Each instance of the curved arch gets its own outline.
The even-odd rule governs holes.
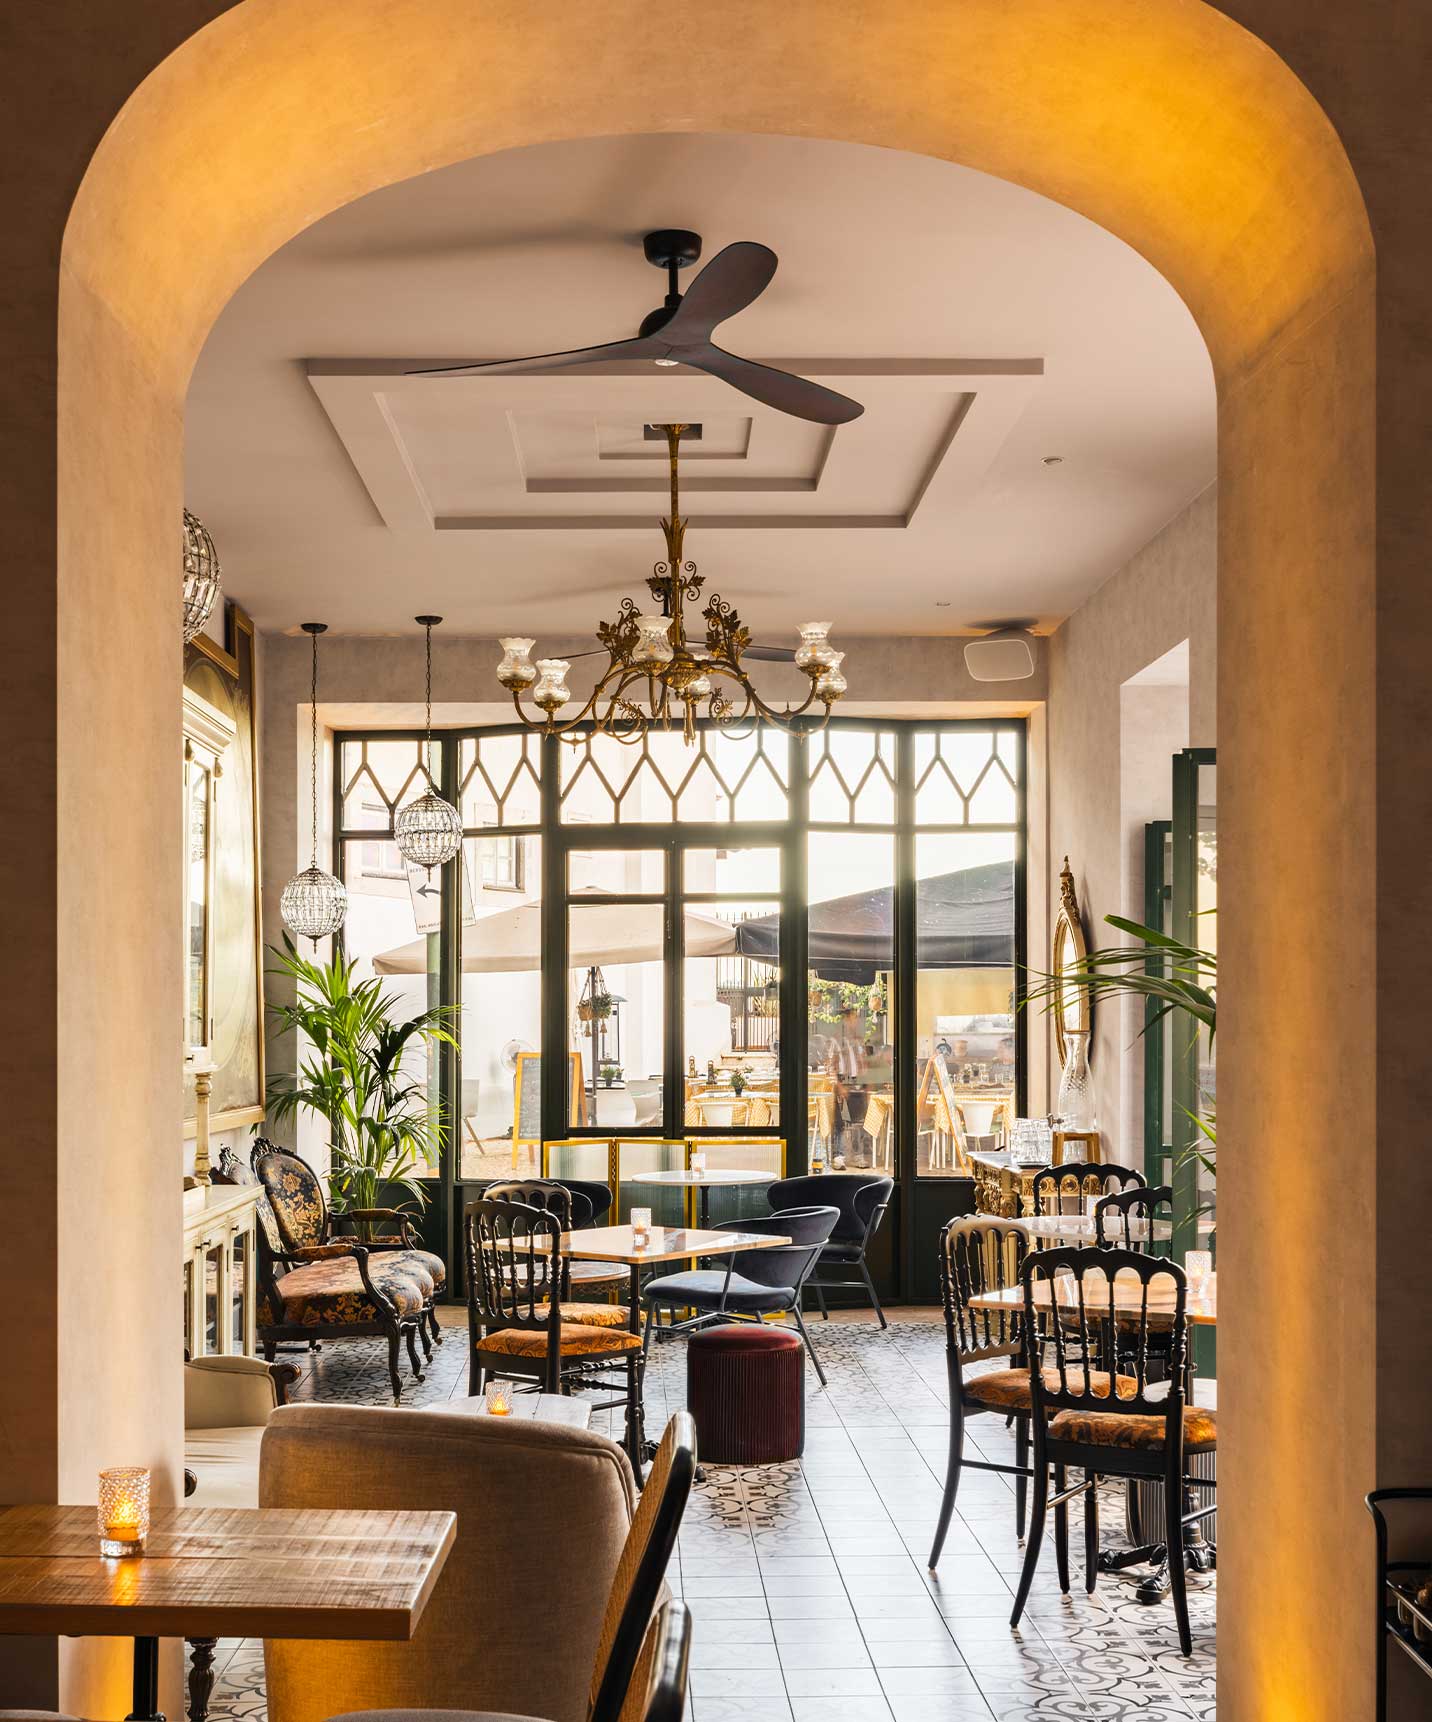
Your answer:
[[[1226,1158],[1220,1270],[1234,1295],[1278,1312],[1281,1332],[1230,1330],[1220,1360],[1232,1407],[1224,1447],[1223,1700],[1230,1716],[1362,1717],[1371,1628],[1339,1622],[1349,1647],[1330,1665],[1324,1585],[1271,1584],[1256,1563],[1276,1526],[1284,1574],[1360,1550],[1352,1480],[1372,1480],[1375,1431],[1372,1317],[1338,1295],[1366,1264],[1352,1235],[1324,1251],[1325,1291],[1288,1304],[1282,1294],[1308,1239],[1328,1230],[1301,1160],[1275,1146],[1305,1138],[1308,1092],[1324,1100],[1323,1138],[1352,1142],[1367,1128],[1362,1096],[1328,1094],[1328,1069],[1370,1067],[1376,992],[1355,1027],[1329,1025],[1320,1004],[1325,976],[1366,969],[1365,934],[1336,915],[1347,895],[1377,896],[1365,832],[1376,825],[1373,632],[1373,253],[1367,218],[1347,157],[1320,107],[1267,45],[1201,0],[730,0],[655,12],[646,0],[241,0],[183,43],[136,89],[95,152],[64,229],[59,305],[58,572],[58,1006],[93,1099],[86,1115],[58,1119],[54,1147],[61,1198],[90,1216],[77,1239],[113,1223],[151,1239],[152,1270],[137,1262],[91,1334],[62,1310],[61,1397],[128,1407],[124,1382],[165,1370],[169,1335],[136,1339],[169,1294],[172,1164],[166,1148],[99,1171],[87,1138],[96,1111],[118,1139],[166,1144],[180,1136],[176,1084],[179,966],[164,963],[180,888],[170,826],[179,675],[171,567],[181,495],[183,389],[205,335],[240,281],[302,227],[368,191],[461,159],[536,142],[639,130],[782,132],[924,152],[1019,182],[1096,220],[1140,251],[1184,296],[1209,346],[1220,390],[1220,743],[1224,768],[1224,1133],[1267,1152]],[[1309,811],[1300,761],[1317,755],[1346,761],[1341,806]],[[177,1454],[152,1423],[168,1389],[115,1417],[171,1474]],[[97,1437],[86,1418],[57,1463],[62,1491],[90,1486]],[[1336,1349],[1337,1406],[1317,1402],[1327,1383],[1276,1370],[1280,1354],[1324,1355]],[[1350,617],[1336,665],[1324,660],[1329,616]],[[68,1694],[67,1709],[104,1714],[94,1690]],[[1309,1498],[1327,1507],[1332,1529],[1304,1526]],[[1329,1421],[1342,1421],[1340,1454],[1326,1453]],[[100,996],[145,1008],[96,1013]],[[117,919],[141,935],[115,944]]]

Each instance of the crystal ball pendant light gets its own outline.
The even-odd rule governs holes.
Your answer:
[[[280,897],[280,912],[283,923],[294,935],[316,941],[338,931],[343,924],[348,906],[344,883],[318,866],[318,757],[316,712],[318,677],[318,636],[326,630],[327,624],[311,622],[301,625],[312,641],[311,700],[310,704],[311,758],[312,857],[309,867],[293,877],[284,888]]]
[[[433,786],[431,704],[432,674],[432,629],[442,621],[441,616],[419,616],[414,619],[426,630],[425,748],[424,768],[429,787],[425,793],[399,811],[394,822],[394,835],[397,848],[405,859],[430,870],[452,859],[461,848],[463,834],[461,817],[456,808],[437,793]]]
[[[182,554],[183,578],[182,607],[182,641],[187,645],[201,632],[212,611],[220,590],[221,569],[211,536],[197,517],[186,508],[183,512]]]

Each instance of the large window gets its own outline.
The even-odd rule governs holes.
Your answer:
[[[694,746],[663,732],[626,744],[603,736],[556,740],[506,728],[444,735],[434,757],[438,789],[462,809],[466,841],[457,862],[433,875],[405,867],[392,844],[393,814],[424,785],[417,734],[340,735],[335,808],[336,860],[352,898],[345,948],[420,1003],[444,1001],[459,1007],[461,1051],[435,1057],[431,1077],[455,1123],[448,1175],[469,1182],[538,1170],[541,1141],[578,1137],[783,1137],[788,1171],[818,1155],[835,1168],[879,1167],[902,1179],[964,1176],[970,1151],[1001,1137],[1019,1104],[1022,1033],[1015,998],[1022,944],[1024,726],[1014,721],[925,724],[840,720],[798,739],[763,728],[737,738],[702,728]]]

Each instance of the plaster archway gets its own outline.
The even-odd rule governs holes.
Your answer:
[[[1011,179],[1074,207],[1138,248],[1184,295],[1209,345],[1219,386],[1221,764],[1225,978],[1221,1123],[1226,1139],[1272,1145],[1257,1163],[1226,1157],[1220,1271],[1229,1306],[1272,1307],[1320,1226],[1303,1164],[1286,1148],[1306,1127],[1305,1097],[1336,1059],[1371,1057],[1376,1002],[1334,1037],[1318,998],[1326,969],[1355,970],[1363,934],[1328,912],[1361,879],[1377,895],[1358,815],[1375,821],[1372,718],[1373,262],[1368,226],[1348,162],[1323,112],[1271,50],[1211,7],[1186,0],[888,0],[864,9],[821,0],[739,0],[659,14],[633,0],[520,7],[483,0],[243,0],[178,46],[131,96],[93,157],[65,231],[60,286],[58,488],[58,1007],[93,1097],[88,1119],[61,1113],[53,1146],[62,1267],[109,1225],[146,1237],[145,1254],[97,1295],[77,1276],[55,1312],[58,1424],[53,1465],[59,1498],[87,1499],[95,1465],[122,1434],[174,1474],[178,1339],[151,1315],[168,1306],[177,1242],[179,968],[166,962],[180,889],[172,820],[180,673],[172,572],[181,487],[183,393],[211,322],[245,275],[307,223],[375,187],[480,153],[563,137],[684,129],[788,132],[929,153]],[[1271,1590],[1258,1563],[1276,1535],[1284,1572],[1342,1569],[1362,1538],[1355,1496],[1375,1475],[1373,1316],[1335,1289],[1368,1270],[1369,1209],[1328,1245],[1326,1288],[1280,1310],[1281,1330],[1235,1322],[1222,1344],[1224,1560],[1220,1698],[1229,1717],[1362,1717],[1370,1628],[1344,1621],[1345,1654],[1329,1659],[1326,1596],[1319,1585]],[[1326,1389],[1281,1363],[1315,1338],[1336,1383],[1343,1447],[1328,1451]],[[1300,762],[1310,752],[1346,762],[1343,805],[1308,809]],[[1365,1095],[1329,1096],[1328,1139],[1351,1141],[1366,1124]],[[96,1110],[120,1140],[145,1145],[121,1163],[101,1162],[86,1137]],[[103,1715],[114,1694],[78,1672],[65,1707]],[[1342,658],[1331,669],[1320,651],[1331,613],[1347,617]],[[97,1399],[114,1409],[103,1433],[82,1412]]]

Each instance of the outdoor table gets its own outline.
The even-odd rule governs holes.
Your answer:
[[[1138,1586],[1137,1596],[1144,1603],[1159,1602],[1168,1590],[1166,1551],[1161,1544],[1137,1543],[1138,1526],[1160,1522],[1162,1483],[1129,1483],[1130,1529],[1137,1545],[1124,1551],[1102,1551],[1098,1558],[1099,1571],[1115,1571],[1151,1562],[1155,1571]],[[1120,1312],[1137,1316],[1142,1306],[1143,1286],[1133,1277],[1112,1282],[1112,1307],[1109,1281],[1084,1284],[1084,1304],[1089,1315],[1107,1320]],[[1187,1290],[1185,1308],[1189,1326],[1217,1327],[1216,1280],[1212,1290]],[[973,1295],[968,1301],[971,1308],[990,1311],[1018,1311],[1025,1307],[1022,1285]],[[1216,1545],[1203,1540],[1196,1525],[1190,1531],[1185,1550],[1187,1564],[1196,1570],[1206,1570],[1216,1564]],[[1172,1315],[1175,1299],[1170,1280],[1154,1280],[1148,1287],[1148,1312]],[[1033,1287],[1035,1309],[1056,1307],[1049,1279],[1041,1279]],[[1214,1483],[1215,1453],[1192,1457],[1190,1464],[1208,1463],[1208,1483]],[[1190,1398],[1192,1349],[1190,1345]]]
[[[134,1638],[133,1722],[163,1722],[158,1713],[158,1642],[161,1637],[187,1638],[211,1657],[219,1637],[381,1640],[411,1640],[454,1542],[456,1519],[452,1512],[426,1511],[179,1507],[154,1514],[143,1555],[112,1560],[99,1554],[95,1506],[26,1505],[0,1509],[0,1633]]]
[[[703,1172],[685,1170],[659,1171],[629,1175],[625,1181],[632,1184],[670,1186],[695,1189],[698,1193],[698,1219],[701,1229],[709,1228],[710,1189],[716,1186],[736,1186],[775,1182],[775,1175],[768,1171],[736,1169],[709,1169]]]

